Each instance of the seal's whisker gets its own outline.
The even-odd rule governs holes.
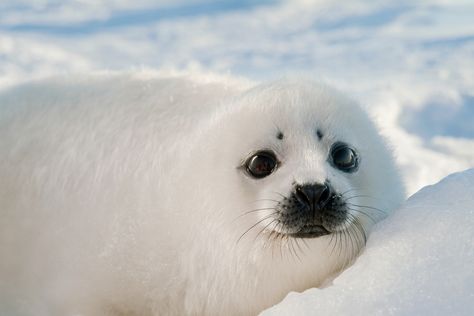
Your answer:
[[[279,245],[280,247],[279,246],[280,254],[280,260],[283,260],[283,249],[282,251],[283,243],[284,236],[283,234],[279,234],[278,236],[280,239]]]
[[[341,198],[342,197],[346,194],[353,191],[363,191],[363,189],[353,188],[351,189],[350,189],[340,194]]]
[[[274,207],[265,207],[267,208],[252,209],[254,210],[247,211],[244,213],[239,216],[241,216],[256,212],[260,211],[269,210],[275,210],[276,212],[276,208]]]
[[[381,197],[376,197],[369,195],[358,195],[358,197],[365,197],[370,198],[381,201],[388,201],[391,203],[395,203],[398,201],[391,199],[393,198],[388,197],[380,198]],[[351,189],[339,195],[344,198],[346,193],[353,191],[364,191],[364,189]],[[349,199],[351,198],[353,197],[349,197]],[[369,191],[371,190],[366,190]]]
[[[339,250],[338,257],[341,258],[343,253],[344,253],[344,246],[345,244],[343,239],[345,236],[345,231],[341,231],[339,241]]]
[[[361,214],[365,216],[369,219],[375,224],[377,221],[374,217],[359,209],[351,208],[348,207],[347,209]]]
[[[371,206],[361,205],[349,203],[346,203],[347,205],[363,208],[374,210],[379,212],[383,214],[387,214],[387,212],[381,209]]]
[[[351,252],[351,256],[357,255],[356,254],[356,252],[360,249],[361,245],[361,244],[358,232],[356,231],[358,230],[357,225],[356,227],[354,223],[357,219],[353,216],[351,216],[352,222],[353,225],[349,226],[349,234],[354,242],[354,243],[352,246]]]
[[[348,239],[348,232],[347,230],[343,230],[344,239],[344,243],[343,244],[345,247],[346,250],[348,246],[349,246]]]
[[[305,245],[308,250],[310,248],[308,242],[307,244],[306,239],[301,239]]]
[[[289,239],[288,235],[285,235],[285,237],[286,249],[290,250],[286,252],[287,256],[288,257],[286,257],[289,262],[293,255],[291,252],[290,237]]]
[[[334,240],[334,244],[331,251],[331,256],[333,255],[335,250],[336,250],[337,238],[337,234],[339,233],[335,233],[331,235],[334,237],[335,237]],[[333,239],[334,238],[331,238],[331,242]]]
[[[338,239],[338,246],[339,250],[338,254],[338,258],[342,257],[341,256],[343,244],[342,239],[342,233],[344,232],[338,232],[338,236],[336,237],[340,237]]]
[[[355,198],[362,197],[374,199],[381,200],[379,199],[369,195],[354,195],[356,196],[351,196],[347,198],[346,198],[342,201],[346,202],[350,200]]]
[[[335,254],[336,248],[337,250],[338,239],[339,233],[337,232],[333,234],[331,234],[335,237],[334,239],[334,243],[331,251],[331,255]],[[331,240],[333,240],[332,238]]]
[[[344,235],[346,235],[350,242],[350,243],[346,242],[345,253],[347,254],[343,260],[342,270],[346,269],[352,262],[356,254],[356,252],[358,248],[356,245],[357,244],[355,240],[353,235],[354,231],[353,229],[354,229],[352,225],[350,225],[348,229],[344,231]],[[350,245],[350,251],[347,251],[347,250]]]
[[[351,255],[358,249],[361,243],[360,244],[360,239],[357,232],[357,227],[355,226],[355,222],[356,218],[350,214],[347,215],[349,215],[351,220],[351,224],[349,227],[349,233],[351,237],[353,237],[355,243],[355,247],[353,244],[353,248],[351,252]]]
[[[353,231],[354,233],[353,229],[354,229],[352,225],[350,225],[348,230],[347,232],[350,242],[350,244],[351,248],[350,253],[351,258],[354,254],[357,248],[357,242],[358,241],[354,240]]]
[[[364,247],[367,242],[367,233],[363,226],[357,218],[355,218],[355,224],[361,234],[361,237],[363,237],[363,246],[364,244]]]
[[[299,251],[303,254],[304,254],[304,249],[302,249],[299,243],[300,238],[294,238],[296,245]]]
[[[350,261],[353,256],[354,249],[354,245],[352,239],[351,229],[349,229],[346,231],[346,235],[347,235],[350,242],[346,244],[345,258],[345,262],[344,264],[346,268]]]
[[[283,200],[287,200],[288,198],[282,194],[278,192],[274,191],[271,192],[275,194],[276,194],[283,198]]]
[[[293,259],[294,261],[295,256],[294,251],[295,253],[295,249],[293,247],[293,238],[288,238],[288,250],[290,251],[291,259]]]
[[[357,230],[356,226],[351,226],[350,231],[349,233],[353,240],[354,240],[354,244],[351,250],[350,261],[351,263],[361,250],[362,248],[362,244],[361,246],[360,240],[358,236],[359,235]]]
[[[274,253],[275,243],[278,242],[278,233],[276,230],[279,224],[278,220],[276,220],[276,223],[275,223],[273,228],[272,228],[267,240],[267,241],[271,246],[272,258],[274,257]],[[274,220],[272,223],[275,222]]]
[[[277,203],[281,202],[276,200],[270,199],[259,199],[252,202],[253,203],[264,201],[269,201]]]
[[[242,217],[249,214],[258,212],[271,210],[276,211],[275,213],[277,213],[277,211],[276,208],[272,207],[267,207],[269,208],[263,208],[255,209],[248,211],[247,211],[239,215],[233,219],[233,222]]]
[[[237,243],[242,239],[245,234],[246,234],[251,230],[257,226],[257,225],[270,218],[277,213],[275,212],[273,213],[268,215],[263,218],[254,224],[249,228],[238,238]]]
[[[254,239],[254,243],[257,239],[268,227],[269,226],[275,222],[276,220],[277,219],[273,219],[273,220],[262,228],[257,234]]]
[[[286,245],[286,249],[288,250],[287,254],[288,252],[287,260],[290,260],[288,259],[293,258],[293,255],[291,247],[291,242],[290,238],[287,237],[289,236],[285,236],[286,238],[285,237]]]
[[[299,243],[299,238],[293,238],[296,245],[297,250],[300,250],[298,251],[300,254],[304,254],[304,252]],[[301,258],[298,254],[297,256],[301,264],[302,260]]]
[[[289,238],[290,240],[291,245],[293,254],[293,259],[295,262],[295,258],[299,260],[301,263],[301,258],[299,256],[296,248],[295,245],[296,238]]]
[[[356,228],[359,233],[358,236],[359,236],[363,239],[361,241],[359,237],[359,241],[363,247],[365,245],[367,241],[367,234],[363,226],[360,222],[358,218],[350,214],[348,215],[350,215],[352,220],[353,220],[353,224],[352,226]]]
[[[286,235],[282,234],[280,236],[280,257],[282,261],[284,258],[284,254],[283,254],[284,252],[283,251],[284,243],[286,243]]]
[[[330,245],[331,245],[335,235],[335,233],[334,233],[330,235],[331,237],[327,246],[326,249],[327,251],[327,247],[328,249]],[[330,256],[332,256],[334,248],[334,245],[330,253]]]

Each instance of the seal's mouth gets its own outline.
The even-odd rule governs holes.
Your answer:
[[[299,231],[295,233],[291,233],[287,234],[289,236],[295,238],[315,238],[331,234],[331,232],[327,230],[327,229],[320,225],[313,225],[311,226],[306,226],[302,229]]]

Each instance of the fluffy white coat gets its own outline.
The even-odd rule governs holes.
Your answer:
[[[2,93],[0,101],[0,315],[198,315],[252,315],[278,302],[290,291],[298,291],[317,286],[352,262],[363,246],[362,237],[344,232],[306,240],[269,239],[269,212],[250,210],[271,208],[276,201],[290,192],[294,183],[331,181],[335,189],[352,199],[353,213],[369,232],[371,225],[397,206],[403,198],[403,189],[389,150],[366,114],[353,102],[326,86],[303,80],[283,80],[251,87],[238,81],[192,77],[147,78],[134,75],[100,75],[84,77],[62,78],[27,85]],[[240,166],[249,154],[263,148],[274,150],[282,163],[274,174],[259,180],[251,179]],[[345,174],[328,164],[328,150],[335,141],[345,141],[358,149],[362,161],[357,173]],[[320,141],[315,134],[318,128],[325,134]],[[280,131],[285,135],[281,141],[276,136]]]

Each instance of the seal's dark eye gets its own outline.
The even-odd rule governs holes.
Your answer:
[[[359,161],[357,154],[354,149],[353,149],[346,144],[342,143],[337,143],[333,145],[330,154],[330,161],[332,165],[344,172],[355,172],[357,169]]]
[[[245,164],[248,174],[255,178],[261,178],[265,177],[269,175],[276,169],[277,165],[277,160],[274,153],[269,151],[261,151],[256,153],[247,160]]]

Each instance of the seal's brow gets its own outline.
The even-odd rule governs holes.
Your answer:
[[[317,129],[316,131],[316,135],[317,135],[319,140],[320,140],[322,139],[324,135],[320,129]]]

